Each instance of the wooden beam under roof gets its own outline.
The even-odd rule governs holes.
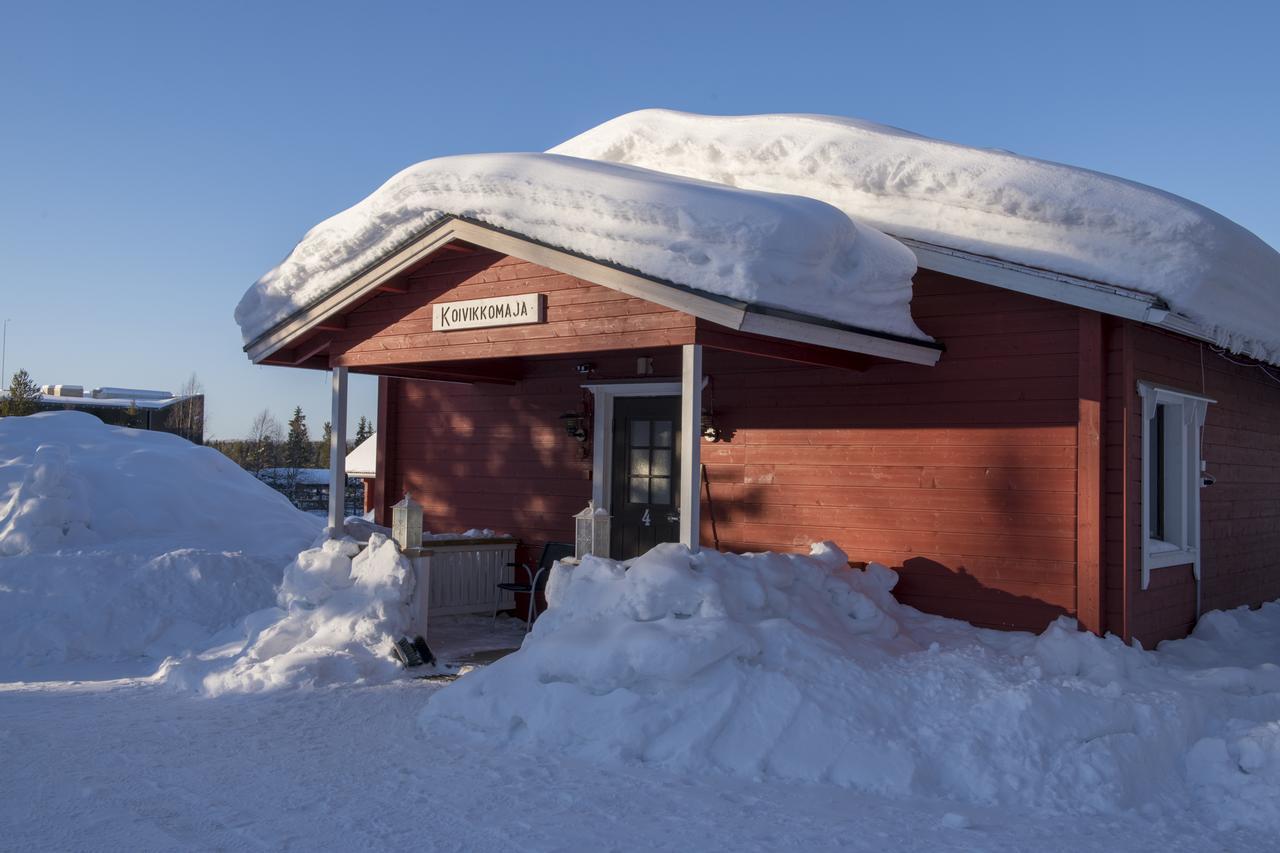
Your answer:
[[[733,330],[699,319],[697,323],[696,341],[708,348],[730,351],[796,363],[856,371],[864,371],[880,360],[866,354],[747,333]]]
[[[484,384],[515,385],[522,377],[523,373],[519,361],[514,359],[498,359],[479,364],[452,362],[393,365],[361,367],[351,366],[348,372],[363,374],[408,379]]]

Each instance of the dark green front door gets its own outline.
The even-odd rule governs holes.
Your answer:
[[[617,398],[614,403],[611,505],[613,518],[611,532],[611,556],[615,559],[627,559],[640,555],[659,543],[679,541],[679,447],[680,401],[678,397],[644,397],[640,398]]]

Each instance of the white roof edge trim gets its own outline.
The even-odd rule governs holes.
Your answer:
[[[1066,304],[1136,321],[1214,344],[1215,339],[1202,325],[1184,315],[1175,312],[1159,297],[1104,284],[907,238],[896,237],[913,251],[921,268],[952,275]]]
[[[450,241],[463,241],[509,255],[704,319],[731,329],[930,366],[936,364],[942,352],[935,343],[913,342],[752,312],[741,307],[548,246],[506,232],[450,216],[311,306],[290,316],[244,348],[250,359],[256,363],[285,347],[289,341],[335,315]]]
[[[1168,309],[1160,298],[1065,275],[907,238],[897,237],[916,254],[919,267],[1059,302],[1145,322],[1151,312],[1167,314]]]

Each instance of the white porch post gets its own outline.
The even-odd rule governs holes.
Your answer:
[[[334,367],[331,372],[332,398],[330,452],[328,534],[329,538],[340,538],[344,533],[346,472],[345,468],[346,448],[347,386],[347,367]]]
[[[683,362],[681,388],[681,400],[680,533],[680,542],[696,553],[700,546],[700,463],[702,392],[702,345],[686,343],[683,347]]]

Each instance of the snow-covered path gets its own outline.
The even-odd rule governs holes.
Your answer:
[[[676,776],[648,767],[600,767],[549,755],[533,756],[431,740],[414,721],[433,685],[409,680],[379,687],[340,688],[209,699],[142,681],[0,685],[0,848],[7,850],[307,850],[338,849],[521,850],[975,850],[988,851],[1112,849],[1150,851],[1264,850],[1271,841],[1249,832],[1215,833],[1200,822],[1157,822],[1139,816],[1079,817],[966,807],[940,801],[887,799],[832,786],[743,780],[720,776]]]

